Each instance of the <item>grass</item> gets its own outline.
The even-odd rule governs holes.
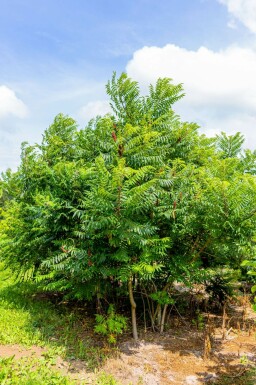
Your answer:
[[[67,376],[63,375],[52,367],[52,362],[44,358],[37,359],[33,358],[23,358],[16,360],[12,357],[7,358],[0,358],[0,384],[3,385],[77,385],[77,381],[73,381]],[[95,381],[93,385],[120,385],[112,376],[102,372]],[[87,384],[82,381],[80,381],[79,385]]]
[[[16,360],[12,357],[8,358],[0,358],[0,384],[3,385],[74,385],[76,384],[66,376],[61,375],[58,371],[53,369],[49,364],[48,360],[42,358],[38,360],[34,358],[35,359],[21,358],[20,360]]]
[[[113,376],[109,375],[105,373],[101,373],[97,379],[94,385],[122,385],[114,379]]]
[[[0,358],[0,385],[56,385],[60,384],[67,385],[75,384],[69,378],[62,375],[54,369],[52,361],[59,356],[67,360],[77,359],[84,360],[87,370],[96,371],[109,353],[100,346],[95,345],[95,335],[93,338],[93,325],[89,318],[74,309],[71,311],[67,305],[57,306],[45,295],[37,293],[36,286],[30,283],[18,283],[14,281],[10,271],[4,270],[0,263],[0,345],[17,344],[21,347],[28,348],[36,345],[46,349],[44,356],[40,358],[27,357],[16,360],[12,358]],[[95,385],[118,385],[114,378],[103,373],[97,378]]]
[[[215,382],[214,381],[213,385],[255,385],[256,383],[256,368],[249,368],[243,372],[241,372],[241,375],[236,376],[228,375],[224,375]]]
[[[12,278],[9,271],[5,271],[0,266],[0,344],[19,344],[28,347],[35,345],[47,348],[64,358],[81,359],[87,361],[87,366],[93,370],[104,360],[105,353],[103,349],[94,345],[92,337],[93,327],[88,317],[85,325],[84,321],[84,317],[76,311],[72,311],[66,306],[56,306],[45,296],[38,296],[36,293],[36,287],[30,283],[16,283]]]

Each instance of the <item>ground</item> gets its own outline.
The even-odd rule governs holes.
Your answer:
[[[95,382],[99,372],[111,374],[123,385],[146,385],[189,384],[193,385],[200,384],[242,384],[247,385],[256,383],[256,376],[248,379],[247,372],[255,363],[256,359],[255,330],[251,327],[246,330],[231,330],[223,341],[222,328],[216,328],[211,338],[212,348],[208,358],[204,358],[204,333],[190,328],[185,325],[179,327],[169,331],[160,336],[149,332],[145,334],[140,342],[135,343],[131,340],[120,342],[119,350],[114,357],[107,358],[102,366],[93,372],[87,368],[86,361],[82,360],[64,360],[59,358],[55,365],[63,374],[68,375],[79,383],[91,384]],[[17,359],[24,357],[44,357],[47,349],[32,345],[28,350],[17,344],[15,345],[0,345],[0,357],[7,357],[13,356]]]
[[[55,301],[47,295],[35,295],[32,287],[29,291],[27,285],[23,286],[12,281],[6,272],[0,272],[0,353],[0,385],[25,385],[29,384],[38,385],[90,384],[105,385],[174,385],[178,384],[191,385],[209,384],[224,385],[256,385],[256,314],[252,310],[245,296],[228,306],[224,326],[222,315],[200,313],[200,318],[195,319],[183,317],[174,312],[168,317],[169,323],[166,331],[161,335],[140,329],[140,341],[136,344],[128,331],[119,341],[116,348],[111,348],[98,337],[93,334],[92,319],[76,305]],[[31,376],[30,382],[25,378]]]

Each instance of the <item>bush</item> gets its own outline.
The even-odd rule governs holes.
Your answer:
[[[107,316],[106,316],[99,314],[96,315],[96,325],[93,330],[97,333],[107,337],[107,340],[109,344],[116,344],[117,340],[117,336],[123,333],[123,332],[127,327],[127,318],[123,316],[116,313],[115,310],[114,305],[111,304],[108,309],[107,314]]]

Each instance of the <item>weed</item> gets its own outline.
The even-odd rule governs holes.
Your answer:
[[[108,309],[107,316],[102,316],[104,315],[98,314],[96,316],[96,325],[94,329],[95,332],[107,337],[107,340],[109,344],[116,344],[117,340],[117,336],[123,332],[127,327],[127,321],[126,317],[123,316],[116,313],[113,305],[110,305]]]
[[[243,365],[248,365],[249,361],[247,356],[246,355],[242,355],[240,358],[240,363]]]
[[[120,383],[118,383],[114,377],[103,372],[99,375],[99,376],[94,384],[95,385],[120,385]]]
[[[62,375],[57,371],[52,369],[51,364],[52,363],[45,359],[33,359],[23,358],[17,361],[12,357],[8,358],[0,358],[0,384],[9,385],[74,385],[76,384],[67,377]]]
[[[196,313],[196,319],[192,319],[192,324],[196,326],[199,331],[202,331],[204,328],[204,318],[202,314],[201,314],[199,310],[197,310]]]
[[[136,385],[143,385],[144,384],[143,379],[142,375],[141,377],[140,375],[138,381]]]
[[[242,370],[238,375],[224,375],[214,382],[213,385],[255,385],[256,381],[256,367],[252,367],[254,368],[250,368]]]

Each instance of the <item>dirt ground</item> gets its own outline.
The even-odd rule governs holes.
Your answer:
[[[170,327],[169,331],[160,336],[149,332],[141,334],[140,342],[135,344],[132,340],[122,341],[119,346],[119,352],[116,357],[108,358],[100,370],[112,375],[124,385],[176,385],[180,384],[189,385],[212,384],[226,384],[227,377],[230,385],[241,384],[248,385],[242,379],[244,374],[252,365],[256,365],[256,314],[247,310],[246,323],[242,308],[234,307],[226,321],[225,330],[222,326],[223,317],[219,316],[206,317],[208,326],[204,325],[204,330],[197,330],[196,325],[192,326],[182,319],[174,319],[175,327]],[[75,379],[90,384],[94,381],[96,373],[88,372],[85,362],[77,360],[67,362],[59,359],[56,366],[63,372],[68,373]],[[0,346],[0,356],[14,356],[18,358],[26,356],[40,356],[44,354],[44,349],[33,347],[29,350],[16,346]]]

